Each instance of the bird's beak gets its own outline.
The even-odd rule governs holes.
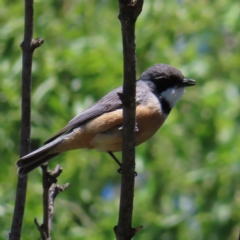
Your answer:
[[[183,85],[186,87],[188,87],[196,85],[196,81],[192,79],[186,78],[184,78]]]

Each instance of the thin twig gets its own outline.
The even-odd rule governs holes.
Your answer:
[[[32,40],[33,32],[33,23],[34,9],[33,0],[25,0],[25,14],[24,35],[24,39],[21,45],[22,51],[22,109],[21,120],[22,118],[21,126],[21,130],[20,143],[21,141],[20,150],[20,156],[23,156],[29,153],[30,147],[30,127],[31,105],[31,83],[32,61],[32,56],[35,48],[43,44],[43,39]],[[16,194],[15,205],[12,223],[11,230],[9,234],[9,240],[20,240],[24,213],[28,176],[23,177],[18,177],[17,189]]]
[[[38,219],[34,218],[34,222],[37,228],[40,233],[41,239],[43,240],[47,240],[48,239],[46,235],[44,230],[42,228],[43,225],[40,225],[37,220]]]
[[[43,196],[43,222],[40,226],[35,218],[34,222],[38,229],[40,233],[42,240],[51,240],[51,236],[50,235],[52,226],[52,222],[54,214],[54,201],[58,194],[63,191],[67,189],[69,185],[68,183],[62,186],[56,184],[57,182],[57,177],[59,177],[62,172],[62,168],[58,164],[56,167],[53,171],[49,171],[47,168],[48,164],[46,163],[42,165],[41,166],[42,170],[42,174]]]
[[[50,229],[51,229],[53,217],[54,215],[54,201],[57,196],[59,193],[64,191],[69,187],[69,183],[67,183],[61,186],[60,185],[52,184],[52,185],[49,190],[49,210],[48,217],[49,215],[48,219],[49,223],[48,224]]]

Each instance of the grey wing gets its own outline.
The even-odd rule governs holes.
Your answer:
[[[105,113],[113,111],[117,109],[122,108],[122,103],[117,93],[122,91],[122,87],[118,87],[120,88],[115,89],[106,95],[90,107],[79,114],[71,120],[69,122],[64,128],[49,139],[43,144],[46,144],[52,141],[61,135],[70,131],[77,127],[78,127],[92,119]]]

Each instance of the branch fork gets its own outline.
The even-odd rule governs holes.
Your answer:
[[[57,196],[60,192],[62,192],[68,188],[70,184],[59,185],[55,183],[57,183],[57,179],[60,175],[62,173],[62,169],[59,164],[56,167],[53,171],[48,170],[47,168],[48,164],[46,163],[42,165],[41,166],[42,170],[42,174],[43,196],[43,207],[44,211],[43,218],[43,223],[41,224],[40,225],[35,217],[34,221],[35,225],[36,225],[38,230],[40,233],[42,240],[51,240],[50,234],[54,212],[54,201]]]
[[[25,50],[28,51],[30,50],[30,52],[34,52],[35,49],[39,47],[44,43],[44,39],[40,38],[35,38],[37,39],[32,39],[30,45],[24,41],[20,44],[20,47]]]

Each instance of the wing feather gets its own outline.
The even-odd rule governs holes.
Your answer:
[[[120,88],[115,89],[106,95],[90,107],[79,114],[71,120],[69,122],[65,127],[45,142],[44,144],[46,144],[52,141],[58,137],[63,134],[71,131],[75,128],[80,126],[92,119],[103,114],[104,113],[113,111],[117,109],[122,108],[122,103],[120,99],[119,100],[118,92],[122,92],[122,87],[118,87]]]

